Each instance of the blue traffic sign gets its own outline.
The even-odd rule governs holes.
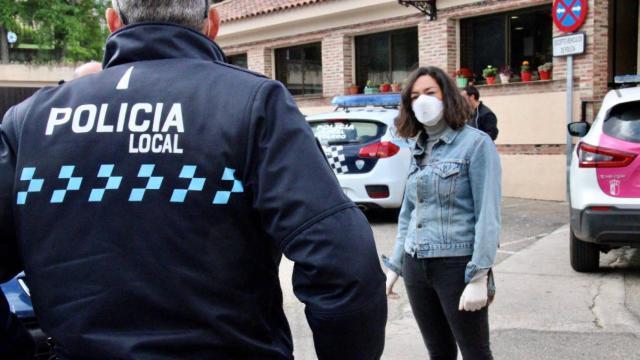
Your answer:
[[[7,35],[7,40],[9,44],[12,44],[16,42],[17,41],[17,37],[16,33],[12,32],[8,32]]]

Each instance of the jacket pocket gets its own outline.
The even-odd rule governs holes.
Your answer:
[[[435,195],[437,199],[438,209],[438,215],[441,234],[444,243],[450,243],[451,231],[450,230],[451,218],[453,211],[452,204],[456,187],[456,183],[462,171],[462,162],[440,162],[433,164]]]
[[[461,173],[462,163],[452,162],[443,162],[441,163],[434,164],[433,168],[433,172],[437,175],[436,180],[436,184],[439,195],[446,196],[450,196],[455,189],[455,184],[457,176]]]

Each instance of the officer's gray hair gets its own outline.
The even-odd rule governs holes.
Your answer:
[[[202,28],[204,19],[207,9],[204,0],[112,0],[112,7],[124,16],[128,25],[140,22],[165,22],[187,26],[199,32]]]

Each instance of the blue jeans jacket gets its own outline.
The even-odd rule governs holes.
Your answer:
[[[426,166],[418,165],[423,156],[427,137],[425,133],[420,134],[413,149],[413,157],[402,206],[399,217],[397,237],[392,256],[388,258],[383,256],[383,261],[388,268],[401,275],[404,252],[419,258],[466,256],[472,255],[471,261],[466,265],[465,281],[469,282],[478,269],[490,269],[494,262],[498,246],[501,226],[501,166],[497,150],[491,139],[483,132],[473,128],[466,126],[457,131],[448,128],[434,146]]]

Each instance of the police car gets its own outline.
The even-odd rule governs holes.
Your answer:
[[[582,272],[596,271],[599,267],[599,252],[623,246],[640,247],[640,87],[611,90],[603,100],[602,106],[592,125],[585,122],[577,122],[569,125],[570,135],[582,137],[575,147],[571,161],[570,176],[570,192],[571,224],[570,247],[571,264],[574,270]],[[616,77],[617,84],[640,83],[640,76],[627,77]]]
[[[50,355],[50,350],[48,342],[48,337],[44,334],[39,325],[32,306],[29,289],[25,281],[24,272],[7,282],[0,285],[1,289],[5,295],[11,311],[15,314],[32,336],[37,346],[36,351],[35,359],[49,359]]]
[[[307,120],[317,138],[322,146],[330,166],[334,171],[345,194],[363,210],[379,208],[399,208],[402,202],[404,190],[410,164],[411,153],[408,141],[395,136],[394,120],[397,116],[400,100],[400,94],[385,94],[381,95],[336,96],[331,103],[338,108],[333,112],[308,116]]]

